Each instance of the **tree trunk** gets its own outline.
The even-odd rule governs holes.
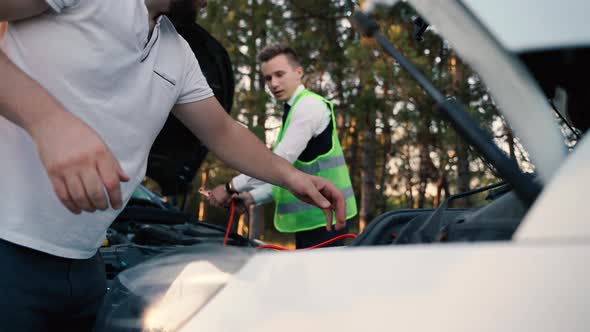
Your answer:
[[[428,163],[430,160],[427,149],[424,145],[421,149],[420,156],[419,180],[418,188],[419,188],[418,192],[417,203],[417,208],[424,208],[425,202],[425,198],[428,181]]]
[[[458,192],[460,193],[465,192],[470,190],[470,186],[471,176],[469,169],[469,162],[468,157],[469,151],[465,143],[459,142],[457,149],[457,154],[458,162],[457,166],[458,176]],[[471,206],[471,201],[470,197],[466,197],[459,200],[453,205],[456,207],[467,207]]]
[[[386,185],[386,180],[388,177],[388,165],[391,153],[392,146],[391,137],[391,127],[389,123],[385,121],[383,132],[383,140],[382,144],[383,148],[382,153],[382,163],[380,171],[379,189],[380,191],[376,204],[376,210],[378,214],[384,213],[387,207],[387,196],[385,195]]]
[[[249,26],[253,32],[249,37],[247,42],[250,71],[249,90],[250,97],[247,104],[249,110],[248,114],[250,119],[250,130],[256,134],[263,142],[266,142],[266,123],[267,119],[266,112],[266,102],[264,93],[265,85],[265,81],[261,72],[257,70],[257,55],[259,50],[257,44],[264,46],[267,42],[267,31],[264,27],[264,22],[257,21],[257,12],[267,5],[266,1],[260,2],[253,1],[251,7],[251,13],[249,17],[251,21]],[[243,228],[247,228],[248,237],[251,239],[256,238],[260,238],[264,230],[264,206],[253,207],[249,207],[249,214],[248,225],[242,225]],[[256,118],[256,123],[253,119]]]
[[[406,174],[406,182],[405,180],[406,186],[406,190],[405,194],[407,203],[407,208],[411,209],[415,208],[414,203],[413,187],[412,182],[412,173],[410,172],[405,172]]]
[[[433,207],[436,208],[441,204],[443,200],[447,198],[449,195],[449,188],[448,181],[446,176],[447,175],[443,173],[439,178],[436,183],[437,190],[437,194],[434,199],[433,203]],[[443,190],[444,192],[444,197],[443,194]]]
[[[400,168],[400,173],[402,174],[405,187],[404,195],[406,200],[406,207],[410,209],[414,208],[414,201],[412,179],[413,174],[410,165],[410,149],[408,143],[403,146],[402,152],[400,156],[403,162],[402,164],[402,168]]]
[[[358,132],[352,126],[352,129],[345,139],[347,143],[343,148],[346,160],[349,167],[349,172],[355,193],[359,194],[358,193],[361,186],[358,175],[359,173],[359,149],[360,145]],[[354,121],[350,125],[355,126]]]
[[[374,113],[368,112],[366,114],[366,122],[367,128],[363,136],[363,140],[362,145],[363,149],[362,154],[362,163],[361,176],[362,180],[361,191],[361,200],[359,218],[359,231],[361,232],[368,223],[374,218],[375,208],[375,179],[376,157],[376,143]]]
[[[207,212],[207,206],[208,206],[205,201],[205,200],[200,198],[198,213],[198,220],[203,222],[206,218]],[[205,167],[207,165],[203,165],[204,167],[202,167],[203,171],[201,173],[201,187],[207,187],[207,183],[209,175],[208,174],[208,167]]]

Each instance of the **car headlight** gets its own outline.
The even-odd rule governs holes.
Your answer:
[[[113,280],[97,319],[94,331],[107,331],[111,332],[126,331],[174,331],[199,311],[226,284],[230,277],[242,267],[255,252],[255,248],[243,247],[224,247],[217,242],[200,244],[179,248],[154,257],[140,264],[122,272]]]
[[[224,286],[231,275],[227,272],[221,271],[218,267],[207,261],[197,261],[188,264],[177,277],[161,299],[149,307],[145,312],[143,323],[144,330],[153,331],[174,331],[180,327],[184,322],[198,312],[200,308]]]

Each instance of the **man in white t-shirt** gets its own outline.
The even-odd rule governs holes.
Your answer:
[[[1,0],[0,5],[0,21],[9,21],[8,31],[0,43],[0,182],[4,193],[0,206],[0,265],[3,269],[0,284],[0,330],[13,331],[87,330],[91,328],[95,314],[105,290],[104,269],[97,251],[108,228],[144,176],[149,150],[170,111],[210,149],[229,165],[249,175],[287,188],[303,199],[323,207],[329,222],[334,211],[338,220],[344,222],[345,203],[340,192],[326,180],[304,174],[273,154],[253,135],[226,114],[214,97],[189,46],[176,32],[165,15],[173,5],[195,5],[191,0]]]

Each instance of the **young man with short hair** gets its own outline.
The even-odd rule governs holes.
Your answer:
[[[339,222],[345,222],[345,205],[342,195],[334,185],[323,179],[306,175],[272,153],[251,133],[230,118],[215,99],[189,46],[177,33],[165,14],[180,6],[194,6],[199,0],[1,0],[0,5],[0,21],[9,21],[8,30],[0,44],[0,184],[6,191],[0,203],[0,270],[0,330],[17,331],[90,330],[106,289],[104,267],[97,251],[109,227],[144,176],[149,150],[170,111],[207,146],[230,166],[269,182],[289,188],[299,197],[322,207],[330,220],[333,210]]]
[[[280,45],[269,45],[261,51],[258,58],[261,64],[261,70],[269,90],[277,100],[284,103],[283,124],[276,143],[273,152],[306,173],[323,177],[336,184],[346,200],[346,219],[356,216],[356,203],[348,171],[337,135],[332,103],[320,96],[306,89],[302,84],[303,70],[295,52],[291,47]],[[300,201],[290,193],[252,177],[243,174],[234,178],[225,185],[216,187],[210,197],[210,203],[217,206],[223,206],[232,197],[232,193],[240,193],[239,197],[247,204],[263,204],[274,200],[276,204],[274,222],[275,228],[282,232],[295,233],[296,248],[306,248],[325,241],[348,231],[348,227],[337,227],[335,231],[324,227],[323,216],[321,210]],[[339,241],[333,245],[341,245],[344,241]]]

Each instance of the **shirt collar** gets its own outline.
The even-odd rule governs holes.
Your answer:
[[[300,84],[294,92],[293,94],[287,102],[288,105],[291,106],[298,94],[305,89],[304,85],[302,84]]]

